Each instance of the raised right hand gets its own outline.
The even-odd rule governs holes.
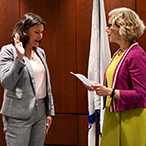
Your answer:
[[[16,33],[14,39],[14,43],[17,54],[17,58],[21,60],[22,62],[23,58],[23,57],[25,53],[25,48],[24,50],[22,42],[20,42],[20,37],[18,33]]]

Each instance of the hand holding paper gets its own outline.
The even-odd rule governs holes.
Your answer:
[[[69,72],[73,75],[76,76],[79,80],[83,82],[84,86],[85,84],[86,86],[92,88],[90,89],[94,89],[90,86],[92,85],[91,81],[87,79],[84,75],[80,74],[76,74],[72,72]]]

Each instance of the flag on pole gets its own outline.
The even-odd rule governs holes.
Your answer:
[[[111,58],[111,56],[108,39],[107,33],[105,32],[106,26],[106,18],[105,13],[104,4],[103,0],[93,0],[92,20],[91,36],[90,49],[89,57],[88,72],[88,79],[92,81],[95,81],[99,83],[103,84],[104,72]],[[98,127],[98,131],[99,129],[101,133],[102,127],[103,119],[104,112],[103,109],[103,98],[98,96],[94,91],[88,91],[88,121],[89,125],[88,138],[88,146],[95,146],[96,142],[96,133],[95,118],[98,113],[100,116],[100,127]],[[99,133],[97,133],[97,134],[101,134]]]

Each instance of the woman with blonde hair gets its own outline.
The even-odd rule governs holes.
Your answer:
[[[143,22],[135,12],[128,8],[118,8],[113,10],[109,14],[109,19],[106,31],[108,35],[110,43],[111,42],[117,43],[120,47],[114,54],[105,72],[104,79],[104,85],[98,84],[100,83],[93,82],[92,86],[94,89],[87,87],[90,91],[95,91],[97,95],[104,97],[104,101],[105,113],[104,118],[103,129],[100,146],[146,146],[146,55],[143,49],[139,45],[135,40],[140,37],[143,33],[145,28]]]

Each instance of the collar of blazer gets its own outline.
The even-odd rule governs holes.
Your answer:
[[[33,71],[31,64],[26,54],[26,52],[23,58],[26,65],[26,67],[30,76],[33,88],[35,94],[36,94],[35,91],[35,82],[34,78]]]
[[[129,47],[127,48],[119,62],[114,72],[112,84],[112,87],[114,90],[116,81],[118,74],[119,70],[124,60],[132,47],[138,44],[136,41],[135,43],[134,43]],[[112,104],[110,104],[110,111],[116,111],[115,102],[113,97],[111,101]],[[114,57],[112,58],[114,58],[117,53],[115,53]]]
[[[43,63],[46,70],[46,73],[49,74],[49,73],[46,61],[45,54],[44,55],[42,51],[39,51],[41,50],[37,47],[35,50],[37,54],[40,58],[42,62]]]
[[[51,87],[50,80],[50,75],[49,71],[46,60],[45,55],[45,53],[41,50],[39,50],[41,49],[37,47],[35,51],[36,51],[37,55],[39,56],[42,61],[42,63],[43,63],[46,70],[46,75],[47,83],[46,87],[47,85],[47,92],[48,90],[50,94],[51,90],[50,92]]]
[[[45,54],[43,54],[43,52],[38,46],[37,48],[36,46],[35,51],[41,60],[44,66],[46,71],[47,83],[47,87],[51,86],[50,85],[49,83],[50,79],[49,72],[46,61]],[[24,56],[24,60],[26,64],[28,71],[29,72],[32,83],[34,90],[34,94],[35,92],[35,82],[33,72],[33,70],[29,60],[26,54]]]

